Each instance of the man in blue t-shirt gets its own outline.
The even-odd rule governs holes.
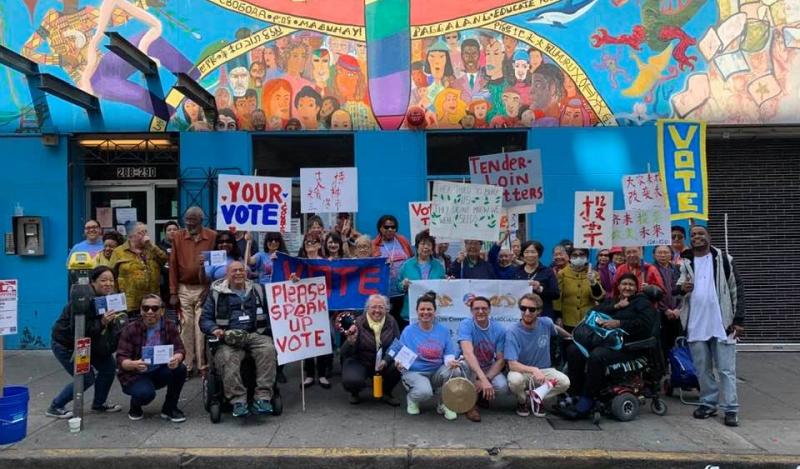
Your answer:
[[[104,242],[102,239],[102,230],[99,222],[93,219],[90,219],[85,222],[84,229],[85,239],[72,247],[68,255],[68,261],[73,252],[86,252],[93,258],[104,248]]]
[[[470,303],[472,318],[466,318],[459,325],[457,339],[464,357],[470,369],[470,377],[475,384],[481,399],[485,402],[492,401],[497,393],[504,393],[508,391],[508,386],[506,378],[502,372],[505,365],[504,355],[505,337],[506,330],[496,321],[491,321],[489,317],[491,308],[490,301],[482,296],[476,296]],[[481,418],[477,405],[465,414],[468,419],[475,422],[480,422]]]
[[[568,390],[570,382],[567,376],[551,367],[550,354],[550,337],[559,334],[565,337],[569,337],[568,333],[547,317],[539,317],[543,308],[543,301],[537,294],[529,293],[522,296],[518,302],[521,313],[521,321],[507,331],[504,354],[509,366],[508,381],[509,389],[517,398],[518,403],[516,414],[523,417],[529,416],[532,410],[528,391],[540,386],[549,381],[553,386],[546,398],[554,397]],[[540,417],[545,415],[539,404],[533,410],[535,415]]]

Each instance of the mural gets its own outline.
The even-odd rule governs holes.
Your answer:
[[[406,0],[7,0],[0,3],[0,43],[39,63],[42,71],[55,74],[100,98],[106,130],[231,130],[474,129],[504,127],[642,125],[667,117],[741,124],[797,122],[800,103],[800,0]],[[22,132],[39,130],[25,76],[4,67],[0,73],[0,85],[9,91],[0,96],[0,130]],[[118,31],[159,65],[163,95],[129,65],[104,47],[106,31]],[[215,96],[219,117],[213,126],[200,108],[171,87],[176,72],[188,73]],[[91,130],[84,111],[49,97],[53,124],[61,131]]]

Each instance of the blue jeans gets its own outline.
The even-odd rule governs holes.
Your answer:
[[[689,347],[692,355],[692,359],[695,366],[700,387],[700,401],[705,405],[715,409],[719,406],[724,412],[737,412],[739,406],[737,398],[735,362],[736,344],[728,344],[715,338],[705,341],[689,342]],[[713,373],[716,368],[718,377]],[[722,395],[720,400],[720,390]]]
[[[89,372],[83,375],[84,385],[84,390],[86,390],[95,384],[94,397],[92,407],[98,407],[104,405],[107,398],[114,380],[116,369],[116,364],[112,355],[100,357],[93,354],[91,356],[91,366]],[[54,341],[52,347],[53,354],[71,377],[74,371],[74,362],[72,358],[73,352],[69,350]],[[62,390],[52,401],[53,406],[59,408],[65,407],[73,398],[73,383],[69,383]]]
[[[167,394],[164,403],[162,407],[162,411],[169,411],[177,408],[177,406],[181,391],[186,379],[187,369],[182,363],[174,369],[170,369],[166,365],[162,365],[155,369],[141,374],[134,380],[122,386],[123,392],[131,397],[130,406],[133,409],[139,409],[143,406],[148,404],[154,400],[156,396],[156,390],[167,387]]]

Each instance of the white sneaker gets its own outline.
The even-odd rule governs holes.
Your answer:
[[[449,409],[443,404],[439,404],[437,407],[437,413],[444,415],[444,418],[448,420],[456,420],[457,418],[457,413]]]
[[[407,413],[410,415],[416,415],[420,414],[419,404],[409,399],[407,399]]]

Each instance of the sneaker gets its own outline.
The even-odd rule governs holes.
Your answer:
[[[725,412],[724,419],[724,424],[727,426],[734,427],[738,427],[739,425],[738,413],[736,412],[728,411],[730,412]]]
[[[534,404],[531,409],[531,412],[533,416],[540,418],[546,417],[547,415],[542,404]]]
[[[437,413],[438,413],[445,416],[443,417],[448,420],[456,420],[457,418],[457,414],[453,411],[449,409],[443,404],[439,404],[437,407]]]
[[[349,403],[353,405],[356,405],[360,403],[361,401],[359,394],[355,393],[351,393],[349,397]]]
[[[531,413],[531,411],[530,406],[528,402],[524,402],[522,403],[518,403],[516,410],[516,414],[521,417],[528,417]]]
[[[103,413],[113,413],[121,411],[122,407],[118,404],[114,403],[110,404],[105,403],[99,406],[92,406],[92,410],[96,412]]]
[[[421,412],[417,403],[409,399],[407,399],[407,413],[410,415],[417,415]]]
[[[325,389],[329,389],[331,388],[331,384],[328,378],[324,377],[319,377],[318,381],[321,387]]]
[[[136,408],[132,407],[131,407],[128,413],[128,418],[133,421],[135,421],[142,420],[144,417],[144,413],[141,407]]]
[[[313,377],[306,377],[303,381],[302,386],[306,388],[310,387],[311,386],[315,383],[315,381]]]
[[[174,423],[180,423],[186,421],[186,418],[183,412],[179,408],[175,408],[168,411],[162,410],[160,415],[162,419],[167,419]]]
[[[61,419],[67,419],[73,417],[73,412],[62,407],[56,407],[51,404],[47,410],[46,409],[45,416]]]
[[[257,414],[265,415],[266,414],[270,414],[274,411],[271,403],[269,400],[261,399],[256,399],[253,403],[253,407]]]
[[[480,413],[477,406],[474,407],[465,413],[465,417],[469,420],[476,423],[481,421],[481,418]]]
[[[396,407],[400,405],[401,401],[397,398],[389,394],[390,395],[384,395],[381,399],[381,401],[391,406]]]
[[[713,416],[717,414],[717,409],[711,407],[706,405],[702,405],[697,407],[693,413],[693,417],[697,419],[706,419]]]
[[[250,413],[248,408],[246,404],[241,402],[233,403],[233,408],[232,413],[233,417],[246,417]]]

